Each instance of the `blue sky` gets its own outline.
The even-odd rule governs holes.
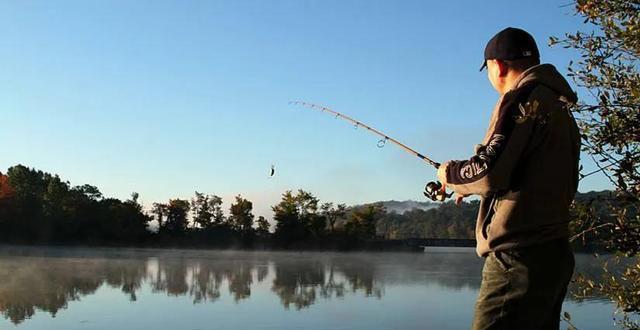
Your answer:
[[[57,174],[75,184],[89,183],[98,186],[105,195],[124,199],[136,190],[145,204],[176,198],[190,198],[195,190],[222,196],[227,201],[239,193],[253,201],[257,214],[269,215],[269,209],[285,190],[302,188],[314,193],[323,200],[352,204],[382,200],[421,200],[424,183],[435,178],[433,169],[392,145],[377,149],[377,138],[330,116],[287,104],[294,99],[323,104],[372,125],[439,161],[468,158],[482,138],[497,95],[479,69],[485,44],[492,35],[509,25],[526,29],[537,38],[543,61],[555,64],[562,73],[576,54],[566,49],[547,47],[548,37],[584,28],[564,2],[464,1],[165,1],[0,1],[0,98],[1,138],[0,171],[19,163]],[[581,182],[581,191],[609,188],[604,177],[593,176]],[[277,171],[273,178],[267,177],[272,163]]]

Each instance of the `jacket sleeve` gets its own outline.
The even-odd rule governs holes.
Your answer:
[[[506,190],[509,186],[514,169],[518,164],[522,154],[527,145],[534,126],[534,120],[536,109],[530,109],[537,106],[537,102],[527,102],[532,90],[535,86],[530,85],[521,87],[506,94],[503,98],[498,110],[498,116],[495,127],[486,145],[481,145],[476,148],[476,152],[470,159],[450,162],[446,172],[447,186],[459,194],[469,195],[473,194],[485,196],[498,191]]]

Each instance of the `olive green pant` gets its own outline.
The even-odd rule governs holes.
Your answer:
[[[567,289],[568,284],[572,276],[575,262],[572,250],[566,240],[560,240],[529,247],[499,252],[492,252],[486,257],[482,273],[482,282],[475,308],[472,330],[501,329],[515,329],[519,330],[534,329],[559,329],[561,308]]]

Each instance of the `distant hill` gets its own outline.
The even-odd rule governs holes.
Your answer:
[[[456,206],[451,199],[445,203],[409,201],[385,201],[377,202],[386,207],[387,211],[376,223],[377,235],[388,239],[425,238],[473,238],[475,234],[476,215],[480,202],[476,199],[470,199],[463,202],[460,206]],[[584,193],[578,193],[575,200],[579,203],[587,203],[601,212],[601,216],[606,216],[610,211],[605,205],[612,195],[612,191],[592,191]],[[353,206],[356,208],[368,205]]]
[[[425,211],[427,210],[439,208],[442,203],[438,202],[438,203],[426,201],[416,201],[410,200],[400,201],[390,200],[388,201],[380,201],[374,203],[380,203],[386,208],[387,212],[394,212],[400,214],[404,214],[405,212],[417,209]],[[608,190],[604,190],[602,191],[591,191],[583,193],[578,192],[575,197],[576,201],[584,203],[589,200],[596,199],[600,201],[612,198],[613,191]],[[361,205],[354,205],[353,207],[365,206],[373,203],[368,203]],[[464,201],[469,201],[473,198],[469,198]]]
[[[403,201],[399,201],[391,200],[389,201],[384,201],[378,202],[385,207],[387,212],[394,212],[398,214],[404,214],[405,212],[417,209],[424,211],[437,208],[441,205],[439,204],[426,201],[421,202],[409,200]]]

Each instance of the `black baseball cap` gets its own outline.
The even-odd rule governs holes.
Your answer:
[[[497,33],[494,37],[490,39],[486,46],[484,53],[484,60],[480,70],[481,72],[486,66],[486,60],[492,59],[509,60],[513,60],[525,58],[539,58],[539,52],[534,38],[527,32],[521,29],[509,27]]]

